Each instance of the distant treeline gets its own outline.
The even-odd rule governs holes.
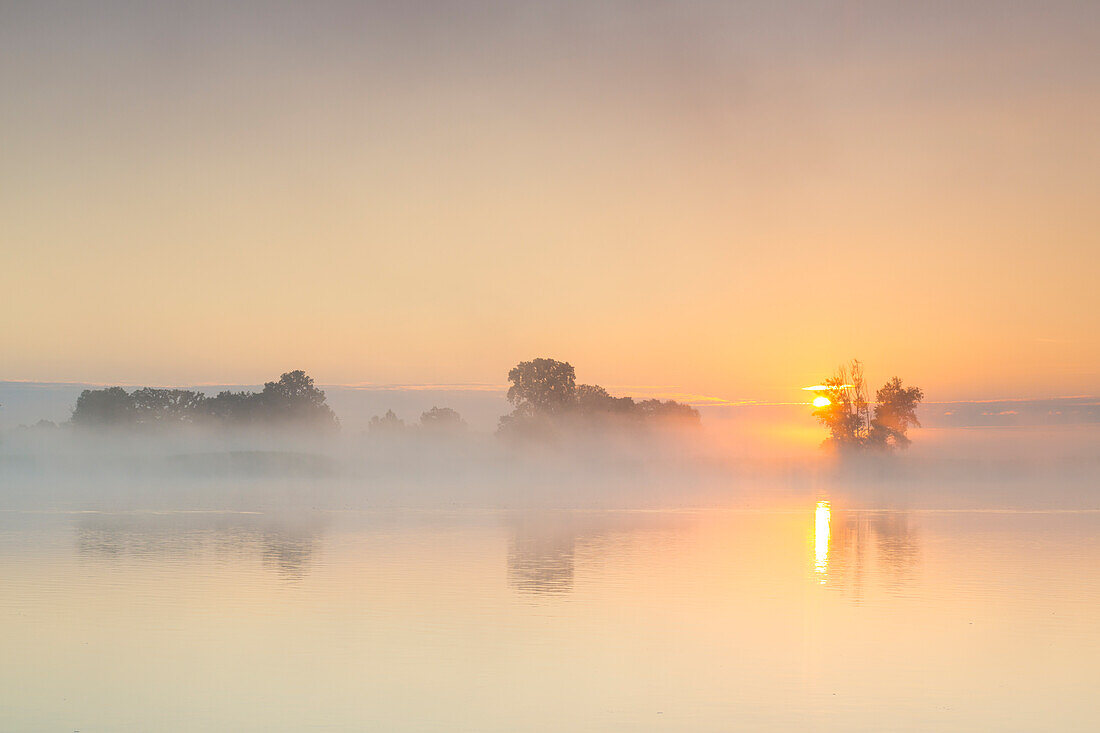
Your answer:
[[[313,379],[300,370],[283,373],[278,381],[267,382],[261,392],[223,391],[212,398],[194,390],[143,388],[128,392],[120,387],[83,391],[78,398],[72,417],[72,424],[77,427],[104,427],[189,425],[274,426],[301,426],[323,429],[335,429],[338,424],[337,418],[326,402],[325,393],[314,385]]]
[[[339,424],[322,391],[305,372],[298,370],[282,374],[279,380],[266,383],[260,392],[223,391],[212,397],[195,390],[144,387],[129,392],[121,387],[83,390],[77,401],[70,422],[77,428],[182,426],[191,425],[245,427],[288,426],[333,430]],[[598,385],[577,384],[573,365],[545,357],[517,364],[508,374],[510,385],[506,397],[515,409],[500,420],[499,433],[506,435],[544,435],[549,427],[561,424],[598,426],[670,423],[698,425],[699,412],[688,405],[669,400],[648,399],[637,402],[630,397],[614,397]],[[394,434],[415,428],[426,433],[447,434],[466,430],[466,423],[455,410],[445,407],[434,407],[421,415],[418,425],[407,425],[391,411],[370,421],[371,433]]]
[[[637,402],[630,397],[614,397],[598,385],[576,384],[575,368],[569,363],[547,358],[539,358],[517,364],[508,374],[510,386],[506,397],[515,409],[500,419],[498,433],[506,437],[548,438],[560,429],[571,430],[587,427],[604,428],[663,424],[698,425],[700,420],[698,411],[688,405],[669,400],[650,399]],[[439,434],[455,433],[466,429],[466,424],[457,412],[449,408],[435,407],[422,414],[418,424],[408,425],[391,410],[384,415],[372,417],[369,431],[381,435],[399,435],[414,430]]]
[[[406,435],[413,431],[420,431],[425,434],[439,436],[454,435],[466,432],[468,427],[465,421],[458,412],[450,408],[433,406],[431,409],[422,413],[418,423],[408,424],[396,415],[392,410],[388,410],[383,416],[373,416],[369,424],[369,430],[371,434],[391,436]]]
[[[509,372],[508,379],[511,384],[506,397],[515,409],[500,420],[499,432],[506,435],[542,434],[557,424],[605,426],[613,423],[617,425],[671,423],[686,425],[699,425],[699,412],[691,406],[671,400],[650,399],[637,402],[630,397],[614,397],[599,385],[576,384],[575,368],[569,363],[547,358],[538,358],[520,363]]]

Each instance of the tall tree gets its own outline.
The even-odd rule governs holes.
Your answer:
[[[910,426],[921,427],[915,411],[924,396],[923,391],[918,387],[905,387],[900,379],[896,376],[875,393],[877,403],[869,434],[869,441],[874,445],[906,448],[911,442],[906,433]]]
[[[309,424],[325,427],[335,427],[337,422],[336,416],[326,402],[325,392],[316,387],[313,379],[300,369],[281,374],[279,381],[267,382],[259,396],[264,421]]]
[[[842,449],[859,448],[906,448],[910,442],[905,434],[910,426],[920,426],[916,416],[916,407],[923,398],[923,392],[917,387],[905,388],[899,378],[895,377],[876,393],[876,402],[873,412],[868,398],[862,363],[855,359],[848,365],[839,367],[835,374],[823,382],[824,389],[818,394],[827,401],[814,409],[814,416],[831,431],[828,443]]]
[[[508,380],[512,383],[507,393],[507,398],[515,408],[516,414],[555,414],[566,410],[574,404],[576,395],[576,381],[574,367],[569,363],[547,358],[537,358],[530,361],[522,362],[509,371]]]
[[[77,400],[71,420],[74,425],[79,427],[118,426],[132,424],[134,417],[134,401],[131,395],[119,386],[102,389],[82,391]]]
[[[823,384],[826,388],[821,394],[827,398],[828,403],[816,409],[813,415],[830,430],[830,441],[839,447],[845,448],[862,445],[866,439],[869,421],[867,393],[863,375],[862,362],[853,359],[850,365],[841,365],[832,377],[825,379]]]
[[[551,438],[561,428],[575,429],[585,425],[605,429],[614,425],[622,427],[628,422],[636,426],[646,423],[653,425],[673,421],[699,424],[699,412],[690,406],[673,401],[647,400],[637,403],[630,397],[614,397],[600,385],[576,384],[575,371],[570,363],[541,358],[520,363],[509,372],[508,379],[512,383],[506,396],[514,406],[512,414],[501,417],[499,430],[504,434],[514,434],[538,438]]]

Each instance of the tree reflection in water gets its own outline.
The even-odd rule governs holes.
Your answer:
[[[550,597],[566,595],[573,592],[578,572],[592,574],[608,562],[620,563],[636,554],[637,548],[645,547],[648,553],[682,538],[687,527],[697,521],[697,516],[686,514],[622,510],[602,511],[534,511],[509,513],[505,519],[509,532],[507,559],[507,578],[509,586],[521,594]]]
[[[324,528],[320,517],[297,518],[287,521],[259,514],[231,512],[166,512],[154,513],[93,514],[81,519],[76,526],[77,554],[88,559],[147,560],[175,562],[198,562],[208,558],[238,560],[258,557],[264,566],[274,569],[283,579],[294,580],[302,578],[308,571]]]
[[[892,510],[839,511],[834,508],[826,511],[827,527],[822,528],[822,505],[828,506],[827,501],[818,504],[815,520],[815,570],[825,585],[850,592],[857,601],[863,599],[867,575],[874,573],[873,582],[890,592],[900,591],[914,579],[920,561],[919,537],[909,512]],[[823,556],[821,548],[822,532],[826,532],[826,549]]]
[[[574,519],[568,514],[534,515],[510,515],[509,522],[512,530],[508,546],[507,569],[509,585],[523,593],[551,595],[566,594],[572,590],[574,579],[574,559],[577,537],[577,530]]]

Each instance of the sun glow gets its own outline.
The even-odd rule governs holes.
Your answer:
[[[816,504],[815,515],[815,562],[814,567],[815,571],[820,577],[820,582],[824,585],[828,568],[831,510],[829,501],[821,501]]]
[[[824,396],[816,396],[812,401],[813,406],[819,408],[827,407],[831,404],[831,400]]]

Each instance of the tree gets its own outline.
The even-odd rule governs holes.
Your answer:
[[[924,394],[918,387],[905,388],[899,378],[895,377],[876,393],[876,404],[872,413],[868,399],[862,364],[859,360],[853,360],[847,367],[842,365],[833,376],[825,380],[818,396],[825,398],[825,402],[815,408],[813,415],[829,429],[830,437],[825,443],[841,449],[888,448],[906,448],[910,442],[905,433],[911,425],[919,426],[915,411]]]
[[[906,448],[911,442],[906,434],[910,426],[921,426],[916,414],[916,408],[923,399],[923,391],[917,387],[904,387],[900,378],[895,376],[875,394],[877,403],[871,425],[869,437],[870,442],[881,447],[889,447]]]
[[[468,427],[458,412],[450,408],[433,406],[431,410],[423,412],[418,420],[422,429],[435,433],[456,432],[463,431]]]
[[[576,386],[575,397],[575,409],[583,415],[629,415],[636,412],[636,405],[633,399],[629,397],[616,398],[612,396],[601,386],[584,384]]]
[[[386,412],[384,416],[380,417],[376,415],[371,418],[369,425],[369,429],[371,433],[386,434],[398,434],[404,432],[407,428],[405,422],[396,416],[392,409]]]
[[[260,409],[259,394],[245,391],[234,392],[226,390],[219,392],[216,396],[205,401],[204,410],[208,418],[217,423],[240,426],[250,424],[256,420]]]
[[[688,405],[672,400],[663,401],[656,399],[649,399],[637,403],[637,408],[642,417],[654,420],[677,422],[692,425],[697,425],[701,422],[698,410]]]
[[[842,448],[862,445],[866,440],[869,423],[868,403],[862,365],[859,360],[852,360],[849,366],[841,365],[833,376],[823,381],[823,385],[827,388],[822,392],[829,402],[815,410],[815,417],[830,429],[830,443]]]
[[[130,395],[133,402],[134,420],[135,424],[156,425],[192,423],[202,415],[206,396],[200,393],[188,390],[172,389],[159,389],[146,387],[135,391]]]
[[[576,392],[575,370],[571,364],[546,358],[537,358],[531,361],[522,362],[508,372],[508,380],[512,383],[507,393],[507,399],[515,408],[515,414],[525,415],[536,414],[550,415],[564,411],[574,405]]]
[[[71,420],[74,425],[80,427],[107,426],[121,426],[131,424],[134,418],[134,402],[130,394],[120,387],[111,387],[103,389],[82,391],[77,400]]]
[[[619,425],[673,421],[699,424],[699,412],[690,406],[673,401],[647,400],[637,403],[630,397],[614,397],[600,385],[576,384],[574,367],[569,363],[544,358],[520,363],[509,372],[508,379],[512,384],[506,395],[515,408],[512,413],[501,418],[499,431],[536,438],[551,438],[563,426],[573,429],[584,425],[606,427],[613,423]]]
[[[215,424],[288,426],[297,425],[327,429],[338,428],[338,419],[326,403],[325,395],[302,370],[283,373],[278,381],[266,383],[260,393],[223,391],[211,399],[196,391],[145,387],[128,394],[122,387],[83,391],[78,399],[72,418],[73,425],[84,426],[98,425],[141,426],[193,423],[201,420]]]
[[[336,416],[326,402],[325,392],[314,386],[314,380],[301,369],[281,374],[279,381],[265,383],[263,390],[259,394],[259,413],[262,420],[267,423],[296,424],[327,428],[335,428],[338,424]]]
[[[41,419],[30,425],[20,425],[18,429],[25,431],[33,431],[38,432],[53,431],[57,430],[59,426],[53,421],[45,419]]]

